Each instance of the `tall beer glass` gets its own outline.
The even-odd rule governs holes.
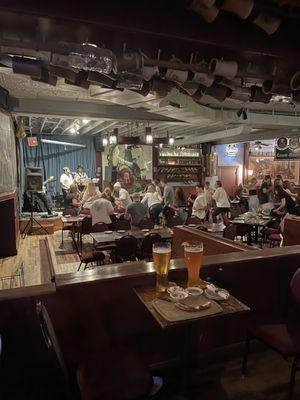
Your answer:
[[[200,271],[202,263],[203,249],[203,245],[202,241],[194,244],[184,243],[184,256],[186,265],[188,272],[188,286],[200,285],[201,288],[206,288],[205,283],[201,280],[200,275]]]
[[[168,278],[169,266],[171,255],[171,243],[154,243],[153,246],[153,256],[154,266],[156,273],[156,290],[158,293],[165,292],[168,287]]]

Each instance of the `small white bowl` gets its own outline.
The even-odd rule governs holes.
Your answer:
[[[201,288],[193,286],[194,287],[188,287],[186,290],[187,293],[192,296],[201,296],[199,295],[203,294],[203,290]]]
[[[188,297],[188,293],[185,291],[178,291],[174,293],[170,293],[170,295],[171,301],[176,302],[186,299]]]
[[[117,230],[117,233],[125,233],[127,231],[123,230]]]
[[[181,291],[184,291],[184,289],[179,286],[175,285],[176,286],[172,286],[167,289],[167,291],[169,294],[173,294]]]
[[[112,234],[114,232],[109,230],[108,231],[104,231],[104,234]]]
[[[151,230],[149,229],[142,229],[142,232],[149,232]]]

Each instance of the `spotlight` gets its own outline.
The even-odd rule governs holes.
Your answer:
[[[82,122],[84,124],[86,124],[90,122],[91,121],[87,119],[83,119]]]
[[[74,126],[70,128],[70,132],[73,134],[77,133],[76,132],[76,130]]]
[[[153,136],[151,132],[151,127],[146,127],[146,144],[153,144]]]
[[[168,141],[168,143],[171,147],[172,146],[174,145],[174,141],[175,141],[173,137],[170,137]]]
[[[108,145],[108,140],[105,136],[102,140],[102,144],[104,148],[105,147]]]

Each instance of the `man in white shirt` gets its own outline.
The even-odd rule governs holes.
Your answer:
[[[64,199],[65,200],[68,193],[71,185],[73,182],[73,178],[69,168],[68,167],[64,167],[63,169],[63,173],[60,178],[60,182]]]
[[[118,207],[124,209],[124,211],[127,209],[128,205],[132,203],[129,193],[123,188],[119,182],[116,182],[114,185],[114,191],[118,194],[118,198],[117,196],[115,202],[117,206]]]
[[[213,212],[212,214],[213,222],[213,226],[212,231],[216,231],[217,229],[217,216],[222,213],[223,221],[226,226],[227,213],[230,209],[230,203],[228,199],[228,196],[222,185],[221,181],[217,180],[215,186],[216,189],[212,197],[215,201],[217,206]]]
[[[207,207],[207,198],[205,193],[204,192],[204,188],[202,184],[198,184],[196,187],[197,198],[195,200],[193,204],[192,211],[192,215],[197,217],[198,218],[203,221],[205,218]]]
[[[92,225],[94,225],[97,223],[102,222],[108,225],[109,225],[113,222],[112,221],[110,217],[113,213],[114,209],[111,203],[111,202],[104,198],[101,198],[94,201],[90,208],[91,215],[92,217]]]

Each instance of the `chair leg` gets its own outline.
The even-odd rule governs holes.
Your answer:
[[[81,261],[77,270],[77,273],[80,269],[82,264],[82,261]]]
[[[85,263],[84,270],[86,270],[88,263]]]
[[[293,362],[291,372],[289,386],[288,396],[288,400],[292,400],[293,398],[295,382],[296,374],[298,368],[299,358],[300,357],[295,357]]]
[[[247,334],[245,343],[244,354],[243,359],[241,373],[242,371],[242,375],[244,378],[247,372],[247,368],[248,358],[250,346],[250,336],[248,332]]]

